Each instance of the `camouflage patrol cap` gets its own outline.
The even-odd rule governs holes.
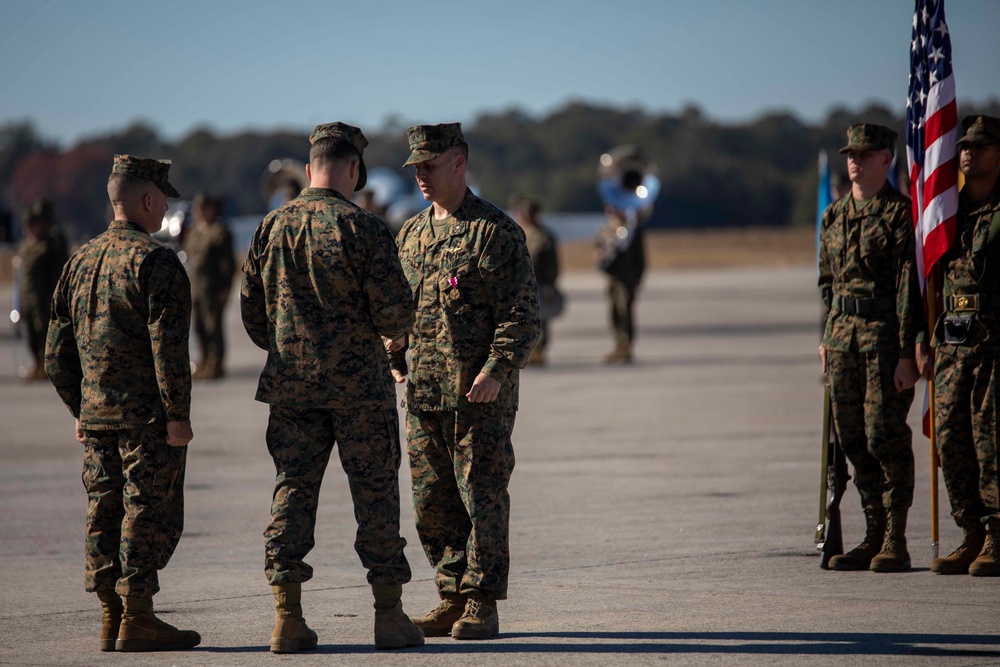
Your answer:
[[[361,129],[341,122],[334,122],[318,125],[310,136],[311,145],[322,139],[331,139],[348,143],[356,149],[360,157],[359,176],[355,191],[363,189],[367,182],[367,171],[363,156],[364,150],[369,144]]]
[[[965,133],[957,142],[958,146],[964,143],[969,143],[985,145],[1000,145],[1000,118],[983,115],[977,116],[967,116],[962,123]]]
[[[839,152],[843,154],[852,151],[872,151],[886,149],[894,152],[898,133],[885,126],[869,123],[858,123],[850,126],[847,131],[848,143]]]
[[[466,143],[459,122],[435,125],[419,125],[408,128],[407,137],[411,154],[403,166],[408,166],[433,159],[444,153],[447,149]]]
[[[115,154],[112,174],[127,174],[151,182],[169,198],[180,198],[180,194],[168,180],[168,175],[171,164],[171,160],[162,160],[134,157],[129,155]]]

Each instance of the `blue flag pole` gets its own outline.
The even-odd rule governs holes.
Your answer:
[[[816,243],[817,261],[819,256],[821,226],[823,213],[832,202],[832,198],[830,182],[830,174],[827,154],[825,150],[820,150],[818,161],[818,181],[817,204],[816,227]]]

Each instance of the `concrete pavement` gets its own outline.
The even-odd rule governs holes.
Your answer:
[[[165,654],[102,654],[95,649],[100,614],[95,597],[83,591],[82,535],[86,500],[80,480],[81,458],[69,415],[48,384],[24,385],[13,377],[11,340],[0,341],[0,645],[0,665],[50,665],[503,664],[841,664],[1000,665],[1000,580],[934,576],[931,572],[927,440],[914,436],[918,490],[908,533],[915,571],[902,574],[821,572],[812,539],[818,507],[821,384],[815,351],[819,317],[812,268],[651,273],[638,300],[640,331],[635,365],[607,368],[598,361],[611,347],[600,276],[572,273],[562,281],[570,303],[553,329],[549,368],[525,370],[514,441],[517,463],[512,482],[510,600],[500,603],[501,637],[488,643],[429,639],[425,648],[377,653],[372,646],[372,600],[353,546],[355,526],[345,476],[334,462],[329,469],[321,501],[316,546],[309,559],[317,574],[304,589],[305,616],[321,637],[318,652],[273,657],[266,651],[274,614],[261,563],[274,472],[263,442],[268,408],[252,400],[263,357],[243,333],[234,303],[227,316],[232,351],[227,379],[194,387],[194,434],[188,459],[186,532],[169,567],[162,573],[157,608],[167,622],[201,631],[204,643],[193,651]],[[413,615],[436,604],[432,575],[414,532],[406,464],[401,472],[402,524],[415,581],[405,587],[404,606]],[[844,496],[844,544],[855,545],[864,530],[854,487]],[[961,536],[950,520],[942,486],[942,553],[952,550]]]

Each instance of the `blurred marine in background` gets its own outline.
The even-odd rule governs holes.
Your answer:
[[[184,234],[183,246],[192,289],[193,323],[201,354],[193,379],[216,379],[224,376],[225,341],[224,328],[224,314],[236,268],[232,233],[222,219],[223,200],[218,196],[199,192],[194,199],[192,207],[194,223]]]
[[[539,340],[527,363],[531,366],[545,365],[546,359],[546,349],[549,342],[549,321],[561,314],[564,304],[564,298],[557,288],[556,283],[559,273],[559,263],[557,243],[554,234],[539,221],[540,204],[529,196],[514,200],[512,207],[512,214],[525,233],[526,243],[534,271],[538,290],[541,333]]]
[[[24,238],[18,248],[17,255],[20,261],[19,302],[19,315],[26,332],[28,345],[35,367],[26,374],[25,380],[45,380],[44,363],[46,334],[49,320],[52,295],[68,256],[67,243],[55,227],[52,204],[48,200],[39,199],[23,213]]]
[[[645,258],[643,225],[651,214],[659,188],[655,165],[636,147],[625,144],[600,156],[598,189],[605,206],[606,222],[597,232],[595,255],[598,268],[608,275],[608,294],[611,324],[615,339],[615,348],[604,359],[605,364],[631,363],[635,329],[634,303],[645,269]]]

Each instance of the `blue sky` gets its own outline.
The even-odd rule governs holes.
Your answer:
[[[747,120],[768,109],[790,109],[809,121],[821,118],[834,105],[853,107],[875,100],[904,108],[913,0],[612,0],[465,2],[402,2],[397,0],[261,2],[257,0],[90,1],[0,0],[0,123],[31,118],[43,135],[64,143],[143,119],[168,138],[176,138],[198,126],[226,133],[247,129],[308,129],[320,122],[342,120],[377,130],[392,116],[403,122],[470,121],[479,113],[516,107],[541,115],[575,99],[672,113],[693,102],[714,119]],[[948,0],[945,11],[952,34],[958,98],[979,101],[1000,96],[1000,0]]]

